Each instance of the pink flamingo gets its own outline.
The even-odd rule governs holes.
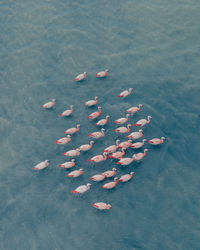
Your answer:
[[[100,210],[108,210],[112,207],[111,206],[110,204],[107,204],[103,202],[96,202],[98,203],[94,203],[91,205]]]
[[[47,167],[48,165],[49,167],[49,162],[50,161],[46,160],[42,162],[41,162],[34,167],[33,169],[36,170],[41,170]]]
[[[138,161],[142,159],[146,156],[146,151],[147,153],[148,149],[144,149],[144,153],[138,153],[133,155],[134,160]]]
[[[143,139],[142,142],[138,142],[134,143],[129,147],[131,148],[138,149],[144,146],[144,141],[145,143],[146,139]]]
[[[68,169],[74,167],[75,165],[75,159],[71,159],[73,160],[66,162],[59,165],[58,166],[62,168]]]
[[[138,126],[142,127],[147,124],[150,123],[150,122],[152,118],[153,117],[149,116],[148,116],[146,121],[146,119],[142,119],[137,122],[134,124],[131,125],[133,126]]]
[[[101,77],[106,77],[109,70],[107,69],[104,71],[98,72],[96,75],[96,77],[103,78]]]
[[[82,185],[78,187],[74,190],[72,190],[72,193],[77,193],[82,194],[89,190],[91,185],[89,182],[87,185]]]
[[[118,144],[120,140],[116,140],[116,145],[112,145],[103,150],[103,152],[112,153],[114,153],[117,149],[119,146],[119,144]]]
[[[94,124],[97,126],[103,126],[108,123],[108,118],[111,116],[107,115],[105,119],[102,119],[100,120],[96,123]]]
[[[108,156],[107,158],[118,159],[120,159],[124,156],[125,152],[125,148],[122,148],[122,151],[115,152]]]
[[[60,139],[55,141],[55,144],[66,144],[70,142],[71,140],[71,136],[69,135],[66,136],[68,137],[64,137]]]
[[[94,119],[101,115],[102,111],[101,112],[101,108],[99,105],[98,110],[98,111],[91,113],[88,117],[88,119]]]
[[[101,162],[107,159],[107,157],[106,153],[103,153],[103,155],[97,155],[88,160],[89,161],[97,163]]]
[[[48,102],[41,106],[42,108],[47,109],[51,108],[55,106],[55,100],[57,99],[52,99],[52,101]]]
[[[128,114],[127,113],[126,118],[120,118],[114,121],[114,123],[121,125],[128,121],[130,115]]]
[[[87,74],[87,72],[83,72],[85,73],[80,74],[74,78],[74,81],[81,81],[86,78]]]
[[[77,150],[71,150],[63,153],[63,155],[72,157],[77,156],[81,155],[80,154],[80,150],[76,149]]]
[[[103,128],[102,127],[101,132],[94,132],[89,134],[88,136],[92,137],[93,138],[98,139],[105,136],[105,132],[104,134],[105,129]]]
[[[119,133],[123,133],[121,134],[125,133],[129,133],[130,132],[130,128],[131,124],[128,124],[127,127],[125,127],[123,126],[113,130],[114,131]]]
[[[90,141],[90,143],[89,144],[85,144],[77,148],[78,150],[86,152],[85,151],[91,150],[90,149],[92,148],[94,141]]]
[[[131,94],[131,93],[133,89],[131,88],[128,89],[130,90],[126,90],[120,93],[117,97],[125,97]]]
[[[83,169],[78,169],[80,170],[75,170],[66,175],[65,177],[71,177],[75,178],[83,174]]]
[[[99,174],[95,175],[89,178],[92,180],[95,181],[101,181],[105,179],[105,176],[102,174]]]
[[[65,110],[61,115],[60,113],[60,117],[64,117],[65,115],[65,117],[71,115],[73,111],[73,105],[70,105],[70,109],[69,110]]]
[[[138,107],[132,107],[126,110],[127,113],[134,114],[140,110],[142,109],[140,108],[144,105],[140,104],[139,103]]]
[[[152,145],[158,145],[163,143],[165,139],[165,137],[161,137],[161,139],[157,138],[154,138],[150,140],[148,140],[146,141]]]
[[[130,174],[126,174],[120,177],[119,182],[127,182],[128,181],[133,177],[134,173],[135,172],[130,172]]]
[[[68,129],[65,131],[64,130],[64,134],[73,134],[79,131],[80,127],[80,123],[79,125],[78,123],[76,129],[75,127]]]
[[[114,188],[117,184],[118,183],[118,179],[119,178],[115,177],[113,182],[109,182],[103,185],[102,188],[106,189],[110,189]]]
[[[137,132],[133,132],[127,136],[125,137],[132,139],[136,139],[134,140],[141,138],[143,136],[143,132],[142,134],[143,130],[141,129]]]
[[[108,178],[112,177],[116,175],[116,168],[112,168],[112,170],[109,170],[102,173],[102,175],[106,177],[107,178]]]
[[[122,158],[119,160],[120,161],[115,164],[119,164],[125,166],[126,166],[130,164],[134,161],[134,158]]]
[[[90,100],[84,103],[86,104],[83,105],[90,107],[91,107],[97,104],[98,103],[98,99],[97,101],[98,97],[96,95],[94,99],[95,100]]]
[[[122,142],[119,144],[119,148],[124,148],[122,147],[126,148],[130,147],[132,144],[132,140],[130,140]]]

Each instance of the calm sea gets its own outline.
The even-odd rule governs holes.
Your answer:
[[[199,208],[200,172],[200,139],[199,135],[200,127],[200,4],[200,0],[152,1],[119,0],[101,1],[40,0],[28,1],[22,0],[12,1],[0,0],[0,134],[1,138],[0,155],[0,249],[5,250],[121,250],[146,249],[150,250],[173,249],[187,250],[200,248],[200,212]],[[118,137],[112,130],[116,127],[112,121],[125,116],[125,109],[143,103],[142,111],[130,119],[131,124],[151,114],[153,120],[144,130],[144,138],[167,137],[166,142],[162,146],[154,147],[146,145],[149,150],[146,157],[143,161],[124,168],[118,166],[110,159],[93,167],[86,160],[99,153],[106,147],[113,144]],[[68,159],[61,153],[89,142],[88,133],[100,130],[85,118],[97,108],[85,108],[82,103],[93,98],[97,94],[102,110],[101,119],[110,114],[110,121],[106,128],[105,137],[95,142],[93,149],[77,158],[75,169],[84,168],[84,175],[76,179],[68,179],[64,177],[68,171],[58,168],[58,164],[62,163]],[[119,183],[114,190],[103,190],[100,183],[89,181],[90,176],[111,169],[117,166],[117,177],[134,170],[135,175],[131,181],[123,184]],[[64,136],[63,131],[77,124],[81,123],[80,132],[73,136],[72,142],[65,146],[55,145],[54,141]],[[91,190],[80,197],[72,194],[71,190],[88,182],[92,183]],[[97,211],[90,204],[99,201],[110,203],[113,207],[108,211]],[[43,171],[32,171],[33,166],[48,158],[51,166]],[[75,111],[71,117],[62,119],[58,116],[73,103]],[[52,110],[42,110],[40,106],[55,97],[57,106]],[[106,79],[95,79],[95,73],[107,68],[111,71]],[[121,91],[133,87],[133,94],[122,100],[116,97]],[[72,81],[76,75],[85,71],[89,74],[82,84]],[[135,152],[129,149],[126,155],[130,156]],[[131,127],[132,132],[139,129]],[[125,140],[122,135],[119,140]]]

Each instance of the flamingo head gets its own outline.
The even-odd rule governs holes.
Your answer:
[[[45,160],[45,165],[48,166],[49,164],[49,160]]]
[[[105,69],[105,72],[109,72],[109,70],[107,69]]]
[[[81,127],[80,126],[80,124],[77,124],[77,128]]]
[[[148,140],[144,139],[143,140],[142,139],[143,143]]]
[[[148,116],[147,119],[150,120],[153,118],[150,116]]]
[[[116,168],[112,168],[112,171],[116,171]]]
[[[75,162],[75,159],[72,159],[71,162]]]
[[[105,130],[103,127],[101,130],[102,134]]]
[[[118,179],[118,177],[116,177],[115,176],[114,181],[117,181]]]
[[[106,118],[107,119],[111,116],[107,115]]]
[[[139,104],[138,107],[140,108],[144,105],[141,104]]]
[[[94,96],[96,97],[93,99],[97,100],[98,98],[98,96]]]
[[[73,105],[70,105],[70,108],[73,109]]]
[[[108,209],[110,209],[112,206],[109,204],[107,204],[106,207]]]
[[[87,72],[84,72],[84,75],[87,75]]]
[[[57,99],[52,99],[52,102],[55,102],[56,100]]]
[[[129,92],[132,92],[133,88],[129,88]]]
[[[67,135],[67,138],[71,138],[71,135]]]
[[[88,189],[89,187],[90,189],[91,184],[89,183],[86,185]]]
[[[144,131],[141,129],[138,131],[141,133]]]
[[[94,141],[90,141],[90,145],[94,144]]]
[[[130,175],[133,175],[134,173],[135,172],[130,172]]]
[[[122,152],[124,152],[126,148],[124,147],[122,147]]]
[[[144,152],[147,152],[148,150],[149,149],[144,149]]]
[[[108,152],[104,152],[103,155],[105,157],[107,157]]]
[[[116,145],[118,145],[120,141],[121,140],[116,140]]]
[[[84,169],[80,168],[79,171],[82,171]]]
[[[133,125],[129,124],[128,123],[127,128],[128,128]]]
[[[132,140],[128,140],[129,143],[132,143]]]
[[[98,106],[98,110],[101,110],[101,106]]]
[[[165,137],[161,137],[161,140],[165,140],[166,138]]]
[[[131,114],[126,114],[127,119],[130,115]]]

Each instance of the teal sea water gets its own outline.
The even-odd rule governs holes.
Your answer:
[[[9,1],[1,0],[0,5],[0,132],[1,139],[0,154],[0,250],[40,249],[45,250],[83,250],[169,249],[200,249],[200,202],[199,198],[200,126],[200,44],[200,0],[152,1],[143,0],[105,1],[26,0]],[[72,195],[71,190],[82,184],[88,183],[90,176],[115,167],[115,161],[108,160],[93,167],[86,160],[101,152],[103,148],[113,144],[117,137],[113,131],[115,119],[123,117],[125,109],[143,103],[142,111],[130,119],[132,123],[149,115],[153,117],[152,121],[144,130],[144,138],[149,138],[165,136],[168,140],[161,146],[154,148],[149,145],[146,158],[140,163],[123,168],[118,166],[117,177],[134,170],[135,175],[129,183],[118,184],[114,190],[104,190],[100,188],[102,183],[92,183],[91,190],[81,196]],[[89,142],[88,134],[99,129],[85,118],[97,108],[86,108],[81,104],[99,95],[99,102],[102,107],[102,118],[109,114],[111,118],[106,128],[106,136],[96,142],[90,152],[82,154],[76,161],[76,169],[84,167],[84,175],[76,179],[68,179],[64,177],[68,171],[58,168],[58,164],[63,163],[67,158],[61,153]],[[77,124],[81,124],[80,132],[72,137],[72,142],[65,146],[53,144],[55,140],[64,136],[63,131]],[[95,209],[90,204],[99,201],[109,202],[113,207],[104,213]],[[48,158],[50,162],[49,168],[39,172],[33,171],[31,167]],[[40,106],[54,97],[57,101],[54,110],[42,110]],[[72,104],[75,110],[70,118],[61,119],[58,115]],[[133,87],[133,93],[125,99],[120,100],[116,97],[122,90]],[[95,79],[95,73],[107,68],[111,71],[106,79]],[[74,83],[73,78],[84,71],[88,72],[87,79],[81,83]],[[128,150],[126,156],[132,155],[134,151]]]

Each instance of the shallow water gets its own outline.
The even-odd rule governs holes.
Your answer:
[[[170,1],[114,1],[55,1],[51,0],[19,1],[1,1],[0,6],[0,131],[1,139],[0,162],[0,181],[1,217],[0,249],[107,249],[198,249],[200,233],[199,210],[199,148],[200,110],[199,106],[200,84],[199,38],[200,2],[196,0]],[[143,103],[142,111],[130,119],[131,123],[149,115],[153,117],[152,121],[144,130],[144,138],[167,137],[166,143],[155,148],[147,145],[149,151],[143,162],[124,168],[118,166],[118,177],[133,170],[136,174],[130,182],[118,185],[114,190],[101,190],[102,183],[92,183],[91,190],[81,196],[72,195],[71,190],[82,184],[88,183],[91,175],[116,167],[114,161],[108,160],[93,167],[86,161],[111,144],[118,138],[113,131],[115,119],[123,117],[125,109]],[[82,104],[86,101],[92,99],[95,95],[99,95],[99,102],[102,107],[102,118],[110,114],[110,121],[106,128],[106,136],[96,142],[90,152],[82,154],[76,161],[77,167],[84,167],[84,175],[74,180],[65,178],[66,171],[56,166],[67,159],[62,153],[88,142],[88,133],[99,130],[85,118],[97,108],[85,108]],[[81,124],[80,132],[72,137],[72,142],[65,146],[53,144],[55,140],[63,137],[63,131],[77,124]],[[99,201],[109,202],[112,206],[110,211],[103,212],[95,210],[90,204]],[[50,167],[40,172],[33,171],[31,167],[46,159],[50,159]],[[61,119],[58,115],[73,103],[75,111],[70,118]],[[40,105],[56,97],[56,107],[52,110],[42,110]],[[115,97],[123,90],[133,86],[133,94],[122,100]],[[95,79],[94,74],[106,68],[110,69],[109,76],[105,79]],[[73,78],[84,71],[88,72],[87,79],[81,83],[74,83]],[[132,155],[134,151],[129,149],[126,155]]]

